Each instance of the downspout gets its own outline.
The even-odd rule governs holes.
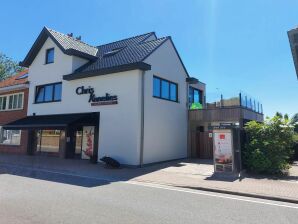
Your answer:
[[[186,82],[186,104],[187,116],[186,120],[187,118],[187,158],[191,158],[192,152],[191,147],[191,143],[190,139],[191,137],[190,122],[190,118],[189,113],[190,115],[189,106],[189,86],[190,86],[188,82]]]
[[[145,84],[145,71],[142,71],[141,76],[141,125],[140,142],[140,151],[139,166],[141,167],[143,166],[143,162],[144,146],[144,105],[145,89],[144,90]]]

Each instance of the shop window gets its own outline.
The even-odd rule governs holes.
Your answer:
[[[6,106],[7,96],[3,96],[1,97],[0,98],[0,111],[7,109],[6,108]]]
[[[52,49],[47,49],[46,52],[46,64],[54,63],[54,48],[50,48]]]
[[[20,145],[21,135],[21,131],[19,130],[6,130],[1,127],[0,128],[0,144],[13,145]]]
[[[62,83],[52,83],[54,84],[50,84],[38,86],[37,85],[36,90],[35,103],[55,102],[60,101],[61,101],[62,85]]]
[[[172,101],[177,102],[178,102],[178,84],[175,83],[155,76],[153,78],[153,97]]]
[[[24,94],[22,93],[16,93],[18,94],[13,94],[2,96],[0,98],[0,111],[11,110],[23,109],[23,102]]]
[[[56,154],[59,153],[60,143],[60,136],[62,131],[60,130],[42,130],[37,133],[37,152],[54,153]]]

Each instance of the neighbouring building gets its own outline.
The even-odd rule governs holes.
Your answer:
[[[298,79],[298,28],[295,28],[288,31],[288,35],[291,51],[295,68],[297,77]]]
[[[27,106],[29,86],[28,81],[28,70],[24,70],[0,82],[0,152],[13,153],[24,154],[27,150],[27,144],[28,136],[26,130],[6,130],[1,127],[5,124],[27,116]]]
[[[188,156],[194,158],[209,159],[213,159],[213,129],[220,127],[225,128],[233,127],[242,130],[247,122],[254,120],[258,122],[263,122],[264,118],[263,111],[263,105],[258,101],[243,92],[230,98],[225,98],[221,95],[220,99],[214,102],[205,104],[203,109],[193,109],[189,110],[189,149]]]
[[[71,34],[66,35],[45,27],[41,32],[23,61],[22,66],[29,68],[29,75],[28,79],[30,83],[27,116],[14,122],[10,122],[3,127],[8,130],[29,130],[27,153],[34,155],[43,154],[68,158],[77,158],[98,160],[104,156],[109,156],[116,159],[122,164],[134,166],[187,157],[188,127],[188,108],[193,106],[199,109],[205,106],[205,85],[194,78],[190,77],[175,47],[171,37],[158,38],[154,32],[149,33],[97,46],[92,46],[85,43],[80,38],[76,38]]]

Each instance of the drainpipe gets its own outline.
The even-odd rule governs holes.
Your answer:
[[[141,76],[141,125],[140,142],[140,151],[139,166],[141,167],[143,166],[143,162],[144,146],[144,105],[145,89],[144,90],[145,84],[145,71],[142,71]]]

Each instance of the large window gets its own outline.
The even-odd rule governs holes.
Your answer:
[[[46,64],[54,63],[54,48],[50,48],[52,49],[47,49],[46,52]]]
[[[19,130],[4,130],[1,126],[0,129],[0,144],[13,145],[20,145],[21,137],[21,131]]]
[[[189,87],[189,103],[190,107],[194,104],[198,104],[198,102],[201,106],[203,103],[203,95],[202,91],[192,87]]]
[[[61,101],[62,85],[62,83],[54,83],[52,84],[43,85],[41,86],[37,86],[36,89],[35,103],[55,102],[60,101]]]
[[[12,110],[16,110],[23,109],[23,107],[24,93],[15,93],[17,94],[12,94],[0,96],[0,111]]]
[[[60,138],[61,134],[64,134],[64,131],[60,130],[41,130],[37,132],[37,152],[56,153],[56,154],[59,153],[60,145]]]
[[[155,76],[153,78],[153,97],[172,101],[177,102],[178,102],[178,84],[175,83]]]

